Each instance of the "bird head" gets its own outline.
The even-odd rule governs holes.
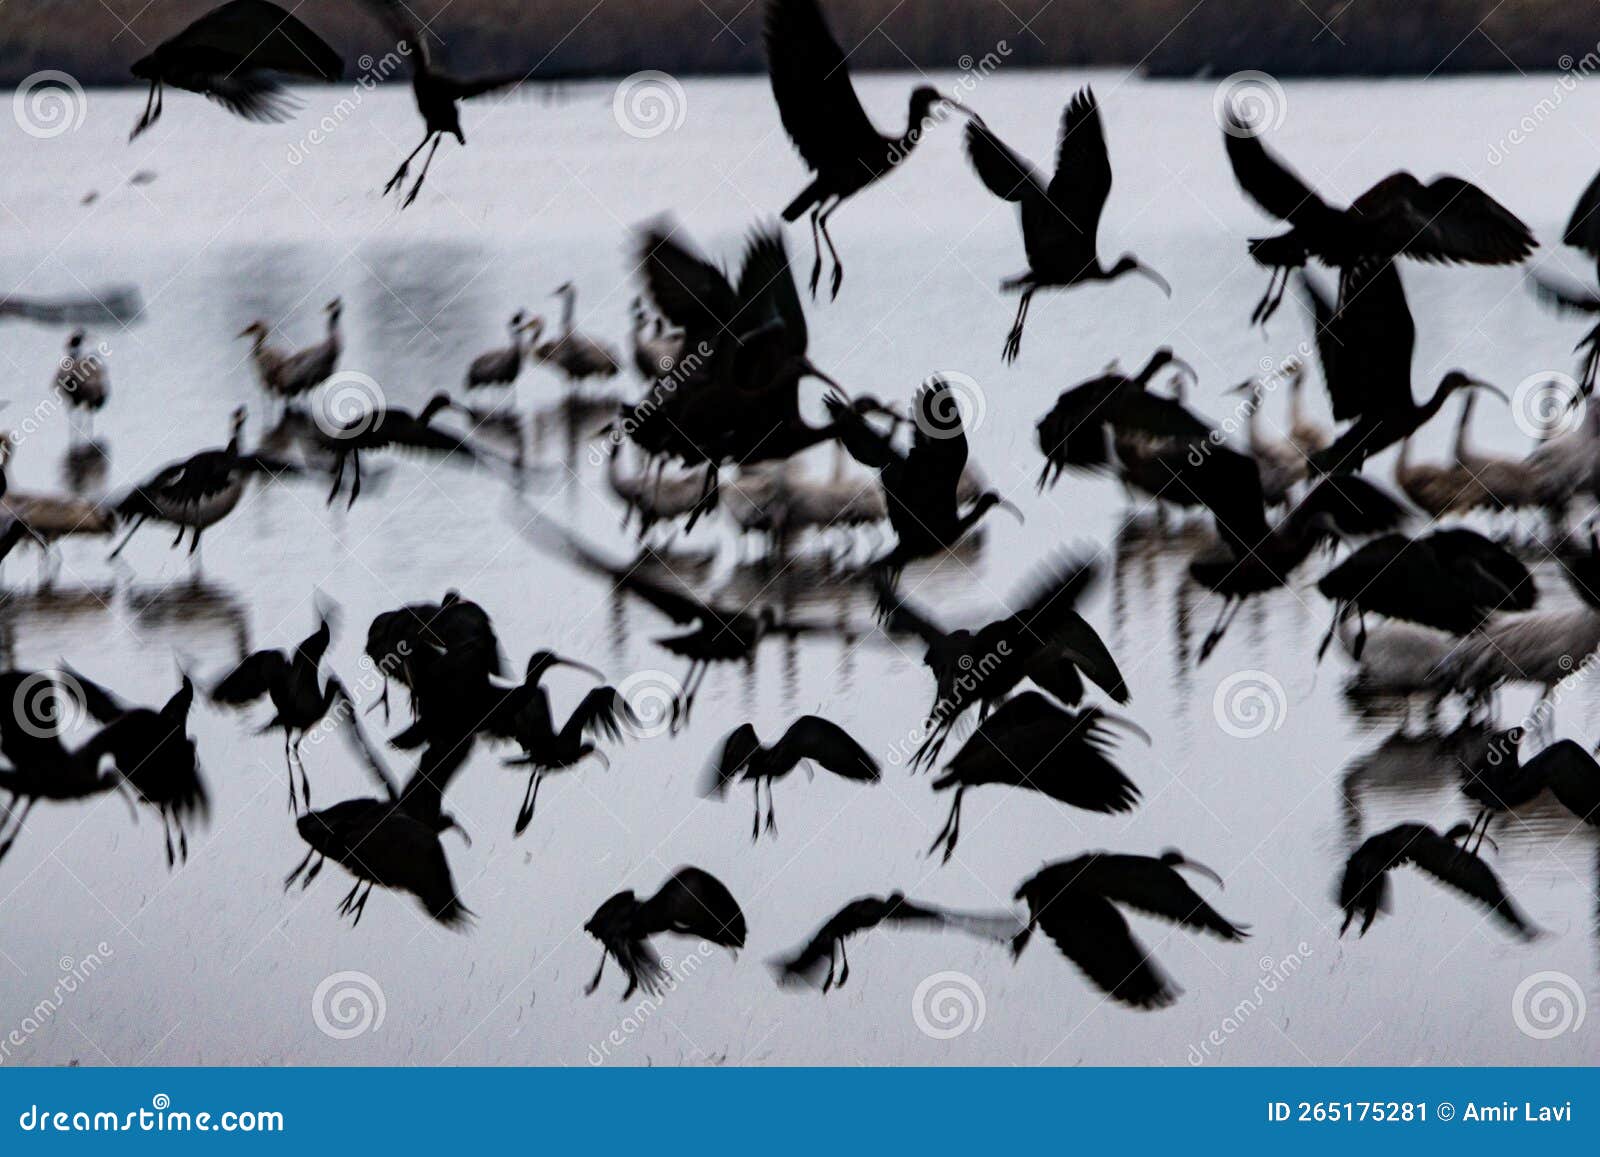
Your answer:
[[[991,508],[997,507],[1005,510],[1016,518],[1020,525],[1026,525],[1026,519],[1019,507],[992,490],[986,490],[978,496],[974,504],[974,521]]]
[[[1176,355],[1171,347],[1163,346],[1156,349],[1136,379],[1143,384],[1150,382],[1158,372],[1170,366],[1190,381],[1198,382],[1198,373],[1191,364]]]
[[[529,682],[536,681],[552,666],[563,665],[587,672],[603,680],[605,677],[603,672],[592,666],[578,661],[567,659],[547,650],[535,651],[530,657],[526,669],[526,677]]]
[[[245,327],[235,336],[239,338],[254,338],[263,339],[269,335],[269,328],[264,321],[256,320]]]
[[[572,282],[568,281],[562,284],[552,291],[551,297],[562,297],[575,296],[576,292],[575,286]]]
[[[67,348],[75,353],[82,345],[86,337],[86,333],[84,329],[80,327],[72,331],[68,339]]]
[[[1109,272],[1109,279],[1113,279],[1130,273],[1134,273],[1144,277],[1154,283],[1169,299],[1172,294],[1171,285],[1158,271],[1142,262],[1132,253],[1125,253],[1118,259]]]
[[[1441,379],[1436,393],[1441,399],[1461,390],[1481,390],[1490,393],[1509,405],[1510,399],[1498,388],[1459,369],[1451,369]]]
[[[536,341],[541,334],[546,324],[544,318],[540,315],[529,315],[515,327],[521,331],[528,333],[530,341]]]
[[[247,419],[247,408],[241,405],[234,408],[230,415],[230,437],[236,439],[241,436]]]
[[[510,318],[509,327],[513,333],[520,331],[524,326],[526,318],[525,312],[519,308]]]
[[[1223,879],[1219,874],[1209,867],[1187,858],[1179,851],[1175,849],[1166,849],[1159,858],[1162,863],[1175,869],[1180,868],[1187,868],[1200,874],[1213,881],[1220,889],[1225,887]]]
[[[910,95],[908,119],[913,132],[919,133],[931,123],[945,120],[945,110],[951,110],[970,116],[971,112],[957,100],[940,92],[931,86],[923,85],[915,88]]]
[[[324,307],[325,312],[331,321],[337,321],[342,313],[342,298],[336,297],[327,303]]]
[[[448,393],[440,392],[432,396],[418,415],[419,421],[426,423],[443,410],[457,407]]]

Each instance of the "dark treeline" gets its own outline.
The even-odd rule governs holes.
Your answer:
[[[852,54],[852,67],[950,69],[984,57],[1005,42],[1005,67],[1139,65],[1155,76],[1223,74],[1250,67],[1286,76],[1560,69],[1594,51],[1600,30],[1591,5],[1552,0],[1360,0],[1176,0],[903,0],[823,0],[831,21]],[[761,0],[597,0],[494,0],[411,0],[411,9],[432,22],[434,52],[462,71],[528,68],[541,61],[536,76],[619,75],[650,67],[678,73],[750,72],[761,69]],[[86,84],[123,83],[129,62],[219,0],[8,0],[0,6],[0,82],[11,84],[42,68],[62,69]],[[358,0],[304,0],[295,11],[347,54],[352,73],[361,54],[383,55],[384,33]]]

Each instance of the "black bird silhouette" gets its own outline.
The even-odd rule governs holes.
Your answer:
[[[216,703],[240,707],[267,696],[275,709],[275,715],[257,731],[258,735],[274,729],[283,731],[290,810],[296,810],[294,770],[298,764],[305,809],[310,810],[310,784],[299,749],[308,731],[326,718],[334,703],[342,700],[353,710],[353,702],[336,676],[323,681],[319,669],[331,639],[331,626],[325,614],[314,632],[299,643],[291,654],[278,650],[259,650],[248,655],[210,689],[210,698]]]
[[[1583,191],[1563,232],[1563,242],[1580,250],[1596,261],[1600,274],[1600,173]],[[1564,279],[1555,279],[1543,274],[1535,274],[1533,280],[1538,297],[1561,312],[1592,319],[1600,314],[1600,293]],[[1592,393],[1600,365],[1600,321],[1596,321],[1575,347],[1575,352],[1582,351],[1583,357],[1580,372],[1580,390],[1585,397]]]
[[[1356,291],[1346,283],[1359,267],[1404,255],[1420,261],[1490,265],[1515,264],[1527,259],[1537,244],[1528,226],[1478,186],[1447,174],[1424,185],[1411,173],[1399,170],[1376,183],[1344,210],[1332,207],[1262,144],[1255,132],[1231,112],[1224,128],[1224,144],[1238,185],[1261,209],[1291,226],[1284,234],[1249,241],[1250,252],[1257,263],[1274,271],[1267,292],[1252,314],[1252,321],[1266,321],[1280,303],[1289,273],[1313,257],[1341,272],[1340,302],[1348,301]]]
[[[929,847],[929,855],[943,843],[943,863],[951,859],[959,838],[961,805],[967,789],[992,784],[1034,790],[1073,807],[1106,814],[1132,811],[1140,795],[1136,786],[1109,758],[1110,725],[1120,725],[1149,742],[1149,737],[1133,723],[1090,706],[1075,713],[1053,704],[1041,693],[1027,690],[1006,701],[982,723],[933,782],[935,792],[955,788],[949,817]]]
[[[421,171],[401,204],[402,210],[416,199],[443,134],[453,135],[463,147],[466,143],[459,119],[458,101],[480,96],[520,83],[527,74],[516,73],[467,78],[453,77],[435,68],[426,40],[414,23],[407,5],[400,0],[366,0],[367,6],[376,13],[399,44],[408,45],[412,69],[412,91],[418,110],[425,124],[424,138],[403,161],[382,190],[385,195],[400,188],[416,155],[431,144]]]
[[[1167,346],[1156,350],[1138,374],[1130,377],[1118,371],[1108,372],[1062,391],[1052,409],[1036,423],[1038,445],[1046,460],[1038,481],[1039,491],[1053,486],[1065,470],[1107,471],[1113,466],[1111,433],[1167,438],[1188,442],[1207,438],[1212,428],[1177,400],[1148,392],[1156,374],[1170,365],[1192,378],[1195,372]]]
[[[1360,547],[1318,580],[1318,591],[1336,604],[1333,620],[1318,650],[1320,659],[1341,621],[1357,613],[1360,628],[1351,652],[1358,660],[1366,638],[1365,614],[1375,613],[1465,636],[1496,610],[1530,610],[1537,600],[1537,588],[1525,565],[1502,546],[1466,528],[1450,528],[1413,539],[1400,534],[1387,534]]]
[[[1014,912],[988,913],[963,912],[914,902],[898,891],[885,896],[864,896],[851,901],[826,920],[808,942],[793,955],[771,962],[780,984],[804,983],[825,991],[846,984],[851,973],[844,943],[850,936],[886,925],[957,930],[1002,943],[1011,941],[1022,931],[1022,922]]]
[[[482,700],[490,678],[505,675],[501,648],[490,618],[483,608],[451,589],[437,603],[410,604],[376,615],[369,626],[365,653],[385,680],[384,690],[378,701],[388,718],[388,682],[392,677],[408,692],[414,717],[422,727],[411,737],[396,737],[397,746],[412,748],[433,738],[430,732],[458,731],[464,713],[479,712],[463,725],[466,733],[474,732],[482,710]]]
[[[1026,678],[1072,706],[1082,701],[1085,675],[1117,703],[1127,703],[1129,694],[1121,673],[1101,637],[1075,608],[1096,581],[1097,569],[1091,561],[1065,557],[1043,566],[1015,600],[1018,609],[975,630],[944,631],[927,613],[897,595],[885,582],[878,583],[879,608],[889,632],[915,634],[927,644],[923,660],[936,679],[935,695],[927,716],[928,732],[911,759],[913,768],[935,760],[960,717],[975,703],[985,716]]]
[[[1149,278],[1170,297],[1171,286],[1160,274],[1127,252],[1108,268],[1102,262],[1096,245],[1101,214],[1113,182],[1098,106],[1091,88],[1086,85],[1064,107],[1059,130],[1055,171],[1048,184],[1034,167],[1004,144],[978,116],[970,119],[965,131],[966,153],[984,185],[998,198],[1017,203],[1029,270],[1001,283],[1001,291],[1022,291],[1016,317],[1003,351],[1005,361],[1013,361],[1019,352],[1023,329],[1033,294],[1040,288],[1067,288],[1095,281],[1111,281],[1133,272]]]
[[[809,283],[814,296],[822,269],[821,242],[826,242],[833,264],[831,295],[836,297],[843,278],[842,265],[827,227],[829,218],[844,200],[886,175],[912,152],[940,106],[962,110],[960,104],[929,86],[919,86],[911,93],[906,131],[898,137],[881,135],[864,111],[852,85],[845,56],[827,26],[817,0],[768,0],[764,36],[771,84],[783,127],[815,177],[783,211],[784,220],[794,222],[809,210],[816,257]]]
[[[347,461],[354,473],[346,509],[353,506],[361,490],[361,453],[398,448],[444,455],[462,455],[475,460],[483,456],[467,439],[432,426],[433,419],[445,409],[455,409],[470,415],[470,411],[453,401],[446,392],[434,394],[417,414],[377,401],[366,411],[330,429],[319,429],[319,438],[334,457],[333,479],[327,502],[330,506],[341,490]]]
[[[889,522],[896,534],[896,545],[872,565],[895,580],[908,563],[953,549],[993,506],[1003,507],[1023,521],[1021,511],[993,489],[980,493],[965,512],[960,511],[959,488],[968,458],[968,446],[958,397],[951,384],[937,377],[919,389],[913,403],[915,432],[910,450],[902,452],[893,444],[892,437],[871,426],[840,393],[831,393],[824,401],[836,425],[838,440],[858,463],[877,470],[887,501]]]
[[[707,768],[707,795],[721,797],[735,779],[752,782],[754,793],[753,841],[759,837],[762,825],[761,786],[767,784],[766,829],[776,835],[772,780],[784,777],[804,762],[809,769],[812,762],[841,777],[861,782],[878,782],[882,775],[877,761],[845,730],[830,721],[814,715],[804,715],[792,723],[777,742],[763,746],[752,723],[743,723],[724,738]]]
[[[209,800],[192,738],[186,733],[187,722],[194,698],[194,685],[187,675],[183,675],[179,689],[159,708],[129,705],[106,688],[63,664],[63,672],[71,689],[80,694],[88,714],[105,725],[92,742],[98,750],[110,754],[116,769],[141,800],[155,808],[162,818],[168,866],[187,859],[187,832],[190,822],[209,818]]]
[[[288,74],[313,80],[337,81],[343,73],[343,60],[326,42],[296,17],[268,0],[230,0],[187,26],[130,66],[133,76],[150,84],[147,104],[129,139],[134,139],[161,117],[164,85],[168,84],[207,96],[237,116],[256,122],[278,122],[288,119],[299,103],[278,83],[273,74]]]
[[[1259,465],[1254,459],[1222,445],[1209,443],[1177,460],[1174,489],[1193,496],[1212,513],[1219,540],[1215,547],[1200,551],[1190,562],[1189,575],[1200,585],[1224,598],[1222,609],[1198,651],[1202,663],[1221,640],[1241,605],[1250,598],[1288,585],[1294,573],[1319,546],[1346,536],[1367,535],[1392,529],[1404,521],[1406,509],[1389,493],[1353,474],[1330,475],[1322,480],[1275,525],[1268,525]]]
[[[0,790],[6,797],[4,815],[0,817],[0,860],[11,850],[35,804],[40,800],[61,801],[85,799],[119,788],[121,781],[115,771],[102,769],[105,741],[98,735],[73,751],[61,741],[61,727],[66,710],[74,700],[71,685],[52,672],[0,671],[0,740],[0,754],[6,762],[0,766]]]
[[[1341,937],[1358,915],[1362,921],[1357,933],[1364,936],[1381,910],[1390,908],[1390,870],[1410,863],[1462,894],[1485,906],[1520,939],[1531,940],[1538,931],[1519,911],[1490,867],[1477,855],[1456,842],[1471,835],[1473,824],[1458,823],[1443,836],[1424,824],[1404,823],[1366,839],[1349,857],[1339,887],[1339,902],[1345,914],[1340,931]]]
[[[1506,401],[1504,393],[1458,369],[1446,372],[1427,401],[1419,405],[1412,398],[1411,373],[1415,328],[1398,270],[1391,261],[1364,264],[1349,274],[1339,303],[1330,301],[1308,274],[1302,277],[1306,300],[1314,319],[1317,351],[1335,420],[1351,423],[1333,443],[1310,455],[1309,466],[1320,473],[1358,470],[1367,458],[1413,434],[1440,410],[1451,395],[1462,390],[1484,390]]]
[[[1558,740],[1524,761],[1519,752],[1526,730],[1520,726],[1492,733],[1463,767],[1461,790],[1482,807],[1467,838],[1478,837],[1471,850],[1478,851],[1494,818],[1499,812],[1515,810],[1549,790],[1559,803],[1580,820],[1591,825],[1600,825],[1600,763],[1580,744],[1570,739]]]
[[[747,922],[737,902],[723,883],[701,868],[687,866],[679,868],[654,895],[640,901],[630,889],[618,892],[605,901],[584,925],[584,930],[603,944],[600,966],[584,991],[591,995],[599,985],[608,955],[614,957],[629,979],[621,999],[625,1000],[641,987],[650,995],[658,997],[670,976],[649,941],[650,936],[668,932],[698,937],[708,942],[735,950],[745,946]]]
[[[755,611],[707,603],[680,586],[675,589],[641,574],[637,567],[611,562],[571,532],[539,521],[536,516],[519,521],[519,532],[544,549],[555,549],[589,572],[608,578],[615,587],[641,598],[688,632],[655,639],[656,644],[690,662],[674,701],[671,727],[675,731],[688,721],[698,689],[711,663],[742,662],[751,667],[760,644],[769,638],[818,633],[839,633],[835,626],[779,617],[770,605]]]
[[[1230,923],[1189,886],[1177,869],[1189,867],[1222,884],[1216,873],[1170,849],[1158,857],[1094,852],[1047,866],[1018,887],[1015,898],[1028,904],[1029,924],[1013,941],[1013,955],[1020,955],[1035,928],[1040,928],[1098,989],[1121,1003],[1146,1009],[1169,1006],[1181,992],[1132,933],[1117,905],[1123,905],[1195,931],[1205,931],[1231,942],[1248,937],[1247,926]]]

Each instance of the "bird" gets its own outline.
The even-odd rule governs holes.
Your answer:
[[[508,324],[509,345],[480,354],[469,365],[464,385],[469,390],[487,387],[500,387],[513,385],[521,370],[528,344],[536,342],[544,324],[543,318],[537,316],[529,317],[521,309],[512,315]]]
[[[975,704],[985,716],[1026,678],[1073,706],[1083,698],[1085,676],[1117,703],[1127,703],[1130,694],[1119,668],[1100,636],[1075,608],[1096,583],[1099,568],[1088,559],[1066,555],[1047,561],[1012,601],[1017,609],[976,629],[943,630],[926,612],[899,596],[883,581],[878,582],[879,611],[890,634],[912,634],[927,644],[922,660],[935,677],[934,698],[926,717],[930,729],[911,760],[913,767],[932,762],[963,714]]]
[[[412,64],[412,93],[425,130],[423,139],[406,157],[383,188],[383,196],[400,190],[409,172],[409,165],[425,147],[430,147],[420,172],[401,203],[401,209],[408,207],[418,196],[440,142],[445,134],[453,135],[462,147],[466,144],[459,117],[458,102],[478,97],[521,83],[527,74],[513,73],[465,78],[454,77],[436,67],[425,37],[415,23],[411,8],[402,0],[366,0],[366,6],[375,13],[398,43],[409,47],[407,54]]]
[[[534,356],[539,363],[552,365],[566,377],[570,385],[577,385],[591,378],[610,379],[620,373],[620,364],[614,351],[602,342],[576,331],[576,287],[570,282],[565,282],[553,292],[563,302],[559,332],[556,337],[535,347]]]
[[[152,519],[178,527],[172,546],[178,546],[186,532],[190,535],[189,555],[197,553],[202,533],[232,512],[241,500],[247,480],[252,477],[275,478],[291,471],[287,464],[259,454],[244,454],[240,442],[248,411],[240,405],[230,414],[230,438],[225,448],[204,450],[158,471],[113,504],[119,520],[131,523],[127,533],[110,554],[115,559],[145,521]]]
[[[1158,348],[1138,373],[1129,377],[1113,367],[1103,374],[1062,391],[1051,409],[1036,424],[1037,443],[1046,460],[1037,484],[1040,491],[1053,487],[1065,470],[1109,471],[1113,464],[1108,432],[1170,439],[1185,443],[1206,438],[1212,429],[1180,402],[1148,392],[1157,373],[1170,366],[1193,378],[1194,370],[1169,347]]]
[[[1348,858],[1339,886],[1338,901],[1345,915],[1340,930],[1341,937],[1359,915],[1358,935],[1364,936],[1381,910],[1389,908],[1391,887],[1388,875],[1393,868],[1411,864],[1484,907],[1521,940],[1532,940],[1538,933],[1506,893],[1498,877],[1476,853],[1466,850],[1461,841],[1470,835],[1473,824],[1459,823],[1443,834],[1421,823],[1401,823],[1364,841]]]
[[[333,478],[327,501],[330,506],[340,493],[347,464],[353,473],[346,509],[352,508],[362,489],[361,454],[395,448],[479,460],[485,455],[464,438],[432,425],[434,418],[447,409],[464,410],[448,393],[440,392],[433,395],[419,412],[415,413],[380,400],[373,401],[367,409],[343,422],[326,429],[319,426],[318,435],[325,449],[333,455]]]
[[[87,336],[84,329],[76,328],[69,336],[64,354],[58,366],[54,384],[56,391],[64,397],[69,407],[76,412],[82,410],[86,416],[88,437],[92,439],[94,415],[106,405],[110,393],[109,376],[102,351],[98,350],[85,353],[83,347]],[[78,430],[74,422],[73,443],[78,443]]]
[[[1305,413],[1304,393],[1307,374],[1304,361],[1296,357],[1288,369],[1289,379],[1289,441],[1306,457],[1324,449],[1332,442],[1332,437],[1324,427]]]
[[[68,494],[17,491],[10,486],[8,474],[11,456],[19,442],[14,432],[0,432],[0,533],[0,561],[24,540],[34,543],[50,558],[54,557],[54,545],[60,538],[83,536],[103,537],[115,533],[117,512],[103,504]]]
[[[646,382],[653,382],[666,375],[674,372],[685,348],[685,335],[680,331],[666,332],[664,318],[658,315],[652,319],[646,314],[642,297],[635,296],[631,304],[632,327],[630,333],[632,359],[638,372]]]
[[[894,547],[871,565],[894,577],[910,562],[946,553],[971,531],[990,509],[1000,506],[1023,522],[1020,510],[994,490],[983,491],[963,513],[958,502],[958,490],[969,452],[957,394],[946,380],[935,377],[917,391],[913,405],[915,433],[909,451],[898,450],[888,435],[876,430],[837,389],[825,397],[825,404],[836,428],[836,436],[856,462],[877,470],[887,501],[889,523],[897,535]]]
[[[668,932],[698,937],[707,942],[737,951],[746,944],[746,918],[727,887],[705,870],[691,866],[680,867],[654,894],[641,900],[630,890],[619,891],[600,905],[585,924],[583,929],[603,945],[600,965],[585,991],[591,995],[598,987],[608,957],[614,957],[629,980],[621,999],[626,1000],[640,987],[650,996],[659,996],[671,978],[648,938]]]
[[[1260,475],[1264,502],[1271,508],[1287,504],[1294,488],[1308,476],[1307,456],[1290,436],[1274,437],[1262,430],[1262,413],[1269,384],[1260,378],[1253,378],[1242,383],[1231,392],[1247,394],[1246,434],[1249,456],[1255,460]],[[1303,376],[1303,367],[1290,372],[1297,379]]]
[[[803,763],[809,768],[813,763],[843,778],[861,782],[877,782],[882,778],[879,764],[850,734],[830,720],[807,714],[795,720],[774,744],[762,744],[753,724],[746,722],[734,729],[720,742],[707,769],[707,796],[721,797],[736,779],[752,783],[755,806],[751,840],[758,840],[762,826],[761,789],[764,782],[767,787],[766,831],[777,834],[771,785],[774,780],[785,776]]]
[[[253,338],[252,355],[262,387],[269,395],[286,404],[294,402],[324,382],[335,373],[343,349],[339,326],[343,306],[340,298],[334,298],[324,306],[328,330],[323,340],[291,353],[284,353],[265,344],[269,331],[264,321],[254,321],[237,336]]]
[[[1075,712],[1058,707],[1038,691],[1024,691],[1007,700],[981,723],[932,784],[934,791],[955,790],[949,816],[929,848],[929,855],[943,844],[943,863],[951,860],[959,839],[961,806],[967,789],[993,784],[1034,790],[1070,806],[1105,814],[1131,812],[1140,795],[1138,788],[1109,758],[1110,726],[1122,726],[1149,742],[1149,736],[1129,721],[1090,706]]]
[[[1358,290],[1352,281],[1363,266],[1384,265],[1400,255],[1427,262],[1503,265],[1521,263],[1538,244],[1526,224],[1478,186],[1454,176],[1440,175],[1426,185],[1402,169],[1375,183],[1343,210],[1328,204],[1281,160],[1268,151],[1255,131],[1230,110],[1224,128],[1224,145],[1236,180],[1246,195],[1264,211],[1289,225],[1287,232],[1248,242],[1253,260],[1274,272],[1267,292],[1253,312],[1251,322],[1265,322],[1278,307],[1290,273],[1313,257],[1340,272],[1339,304],[1352,300]]]
[[[1468,843],[1476,836],[1475,852],[1487,837],[1489,828],[1498,812],[1512,811],[1528,803],[1547,790],[1580,821],[1600,827],[1600,764],[1582,745],[1570,739],[1556,741],[1524,761],[1519,750],[1529,729],[1518,726],[1490,734],[1469,763],[1462,764],[1461,790],[1482,808],[1467,836]]]
[[[1022,291],[1016,317],[1003,349],[1003,360],[1013,362],[1020,351],[1022,333],[1033,294],[1041,288],[1069,288],[1095,281],[1109,282],[1132,272],[1148,278],[1170,298],[1172,286],[1156,271],[1128,252],[1108,266],[1101,261],[1096,242],[1101,214],[1112,185],[1112,173],[1098,107],[1092,88],[1085,84],[1064,107],[1059,128],[1055,170],[1048,184],[1034,167],[1003,143],[979,116],[969,118],[964,135],[967,157],[987,190],[1003,200],[1017,204],[1028,266],[1027,271],[1001,282],[1001,292]]]
[[[671,522],[693,515],[705,501],[704,481],[699,473],[668,473],[658,468],[647,468],[636,474],[624,474],[621,462],[624,440],[613,441],[607,455],[606,480],[611,492],[624,503],[623,528],[637,515],[637,537],[643,541],[659,522]],[[731,485],[718,489],[719,494],[734,489]]]
[[[1545,494],[1537,468],[1525,458],[1489,455],[1476,451],[1470,444],[1470,430],[1478,392],[1464,394],[1453,450],[1453,459],[1477,484],[1468,494],[1469,504],[1459,509],[1481,508],[1496,511],[1511,511],[1544,505]]]
[[[1096,851],[1048,865],[1019,885],[1014,898],[1028,905],[1027,927],[1013,939],[1013,956],[1021,955],[1035,929],[1041,929],[1099,990],[1120,1003],[1146,1009],[1171,1005],[1181,992],[1132,933],[1119,904],[1196,931],[1203,931],[1234,943],[1248,937],[1247,926],[1228,922],[1179,875],[1181,867],[1194,870],[1222,885],[1215,872],[1171,849],[1157,857]]]
[[[131,75],[150,84],[146,106],[130,135],[130,141],[152,126],[162,113],[165,84],[207,96],[237,116],[256,122],[279,122],[288,119],[298,104],[273,74],[284,74],[314,81],[336,81],[343,75],[343,61],[337,52],[298,18],[268,0],[230,0],[185,27],[132,64]]]
[[[1332,443],[1310,456],[1310,468],[1317,473],[1359,470],[1366,459],[1420,429],[1459,390],[1482,390],[1508,401],[1497,388],[1457,368],[1446,372],[1426,402],[1417,405],[1411,394],[1411,366],[1416,330],[1398,271],[1390,260],[1361,266],[1349,275],[1337,305],[1304,273],[1299,280],[1315,324],[1316,347],[1335,421],[1351,423]]]
[[[785,617],[781,621],[772,606],[735,608],[701,600],[677,583],[670,586],[643,575],[636,568],[611,562],[574,534],[539,522],[536,516],[521,523],[518,530],[543,549],[557,551],[582,568],[607,579],[617,588],[643,599],[686,631],[654,640],[659,646],[689,661],[688,668],[675,693],[670,727],[675,731],[687,723],[700,685],[713,663],[742,662],[750,666],[761,643],[769,638],[838,631],[835,627]]]
[[[847,982],[851,971],[844,944],[849,937],[885,926],[957,930],[996,942],[1008,943],[1021,931],[1022,921],[1013,913],[983,913],[963,912],[913,901],[897,890],[885,896],[863,896],[850,901],[827,919],[801,949],[771,963],[780,984],[805,983],[826,992]]]
[[[1466,636],[1496,610],[1528,610],[1534,605],[1538,590],[1525,565],[1503,547],[1472,530],[1454,526],[1413,539],[1398,533],[1385,534],[1358,548],[1318,580],[1316,589],[1335,604],[1334,619],[1317,653],[1321,657],[1339,623],[1353,613],[1364,631],[1366,613],[1373,613]],[[1363,643],[1359,632],[1352,651],[1358,660]]]
[[[1581,194],[1563,231],[1562,243],[1578,249],[1595,260],[1600,273],[1600,221],[1596,218],[1600,209],[1600,174],[1596,175]],[[1600,295],[1586,287],[1536,272],[1533,279],[1535,291],[1539,298],[1561,313],[1590,318],[1600,315]],[[1580,396],[1588,397],[1593,391],[1600,364],[1600,320],[1597,320],[1574,348],[1574,352],[1582,352],[1579,387]]]
[[[258,734],[277,729],[283,732],[290,810],[296,810],[294,772],[298,764],[304,805],[310,811],[310,783],[299,751],[309,731],[327,718],[335,703],[342,702],[354,708],[350,696],[336,676],[323,681],[320,668],[332,636],[330,621],[324,612],[315,631],[300,642],[291,653],[273,649],[258,650],[244,657],[234,668],[211,687],[209,695],[213,702],[235,707],[244,706],[266,696],[276,710],[272,718],[258,730]]]
[[[1410,458],[1414,434],[1409,434],[1401,440],[1393,468],[1393,478],[1398,489],[1414,504],[1431,517],[1437,519],[1447,514],[1463,512],[1481,506],[1485,499],[1484,489],[1469,470],[1454,460],[1444,463],[1416,463]]]
[[[92,718],[105,725],[95,738],[96,749],[110,755],[118,773],[142,801],[155,808],[162,818],[168,867],[187,860],[189,824],[209,817],[209,796],[197,757],[195,741],[187,734],[187,721],[193,704],[194,686],[189,676],[183,674],[178,690],[159,708],[132,705],[63,663],[61,676]]]
[[[462,597],[458,590],[449,589],[438,602],[414,603],[376,614],[370,623],[364,653],[384,679],[384,691],[378,702],[388,718],[388,682],[392,677],[408,692],[414,717],[425,726],[404,747],[466,730],[475,731],[482,717],[484,691],[491,678],[504,676],[502,650],[491,619],[481,605]]]
[[[830,216],[844,201],[888,174],[909,156],[939,110],[950,108],[965,112],[958,102],[928,85],[918,85],[910,95],[906,130],[898,136],[883,136],[871,122],[857,97],[843,52],[830,30],[817,0],[767,0],[764,39],[770,81],[782,125],[806,165],[816,176],[785,208],[781,216],[792,223],[809,211],[815,255],[809,286],[814,297],[822,271],[822,244],[826,243],[832,262],[830,297],[836,298],[843,279],[842,265],[827,226]]]

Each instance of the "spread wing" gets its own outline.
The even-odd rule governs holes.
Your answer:
[[[782,124],[807,165],[814,170],[840,169],[858,164],[860,157],[882,147],[882,139],[865,113],[853,88],[844,54],[827,26],[817,0],[769,0],[764,35],[771,84]]]
[[[644,935],[665,931],[697,936],[719,945],[732,948],[743,948],[746,938],[746,921],[737,901],[723,884],[709,873],[696,867],[688,866],[679,869],[652,897],[641,903],[636,925]]]
[[[1525,261],[1537,244],[1528,226],[1478,186],[1447,174],[1424,186],[1412,174],[1401,171],[1382,179],[1352,204],[1352,211],[1374,222],[1386,252],[1402,253],[1419,260],[1497,265]]]
[[[1225,148],[1237,182],[1241,188],[1259,207],[1272,216],[1297,226],[1318,224],[1336,214],[1302,178],[1266,148],[1257,136],[1230,112],[1229,123],[1224,129]]]
[[[337,80],[343,73],[343,63],[338,53],[298,18],[268,0],[231,0],[184,28],[161,47],[172,49],[183,48],[222,58],[232,57],[238,61],[229,73],[270,70],[325,80]]]
[[[980,118],[974,117],[965,128],[964,141],[968,158],[983,184],[996,196],[1010,202],[1020,202],[1027,198],[1045,198],[1046,192],[1041,176],[1032,165],[1002,142]]]
[[[877,781],[882,777],[878,763],[859,743],[842,728],[828,720],[814,715],[806,715],[793,722],[777,745],[791,765],[801,759],[810,759],[827,770],[845,778],[862,781]]]

